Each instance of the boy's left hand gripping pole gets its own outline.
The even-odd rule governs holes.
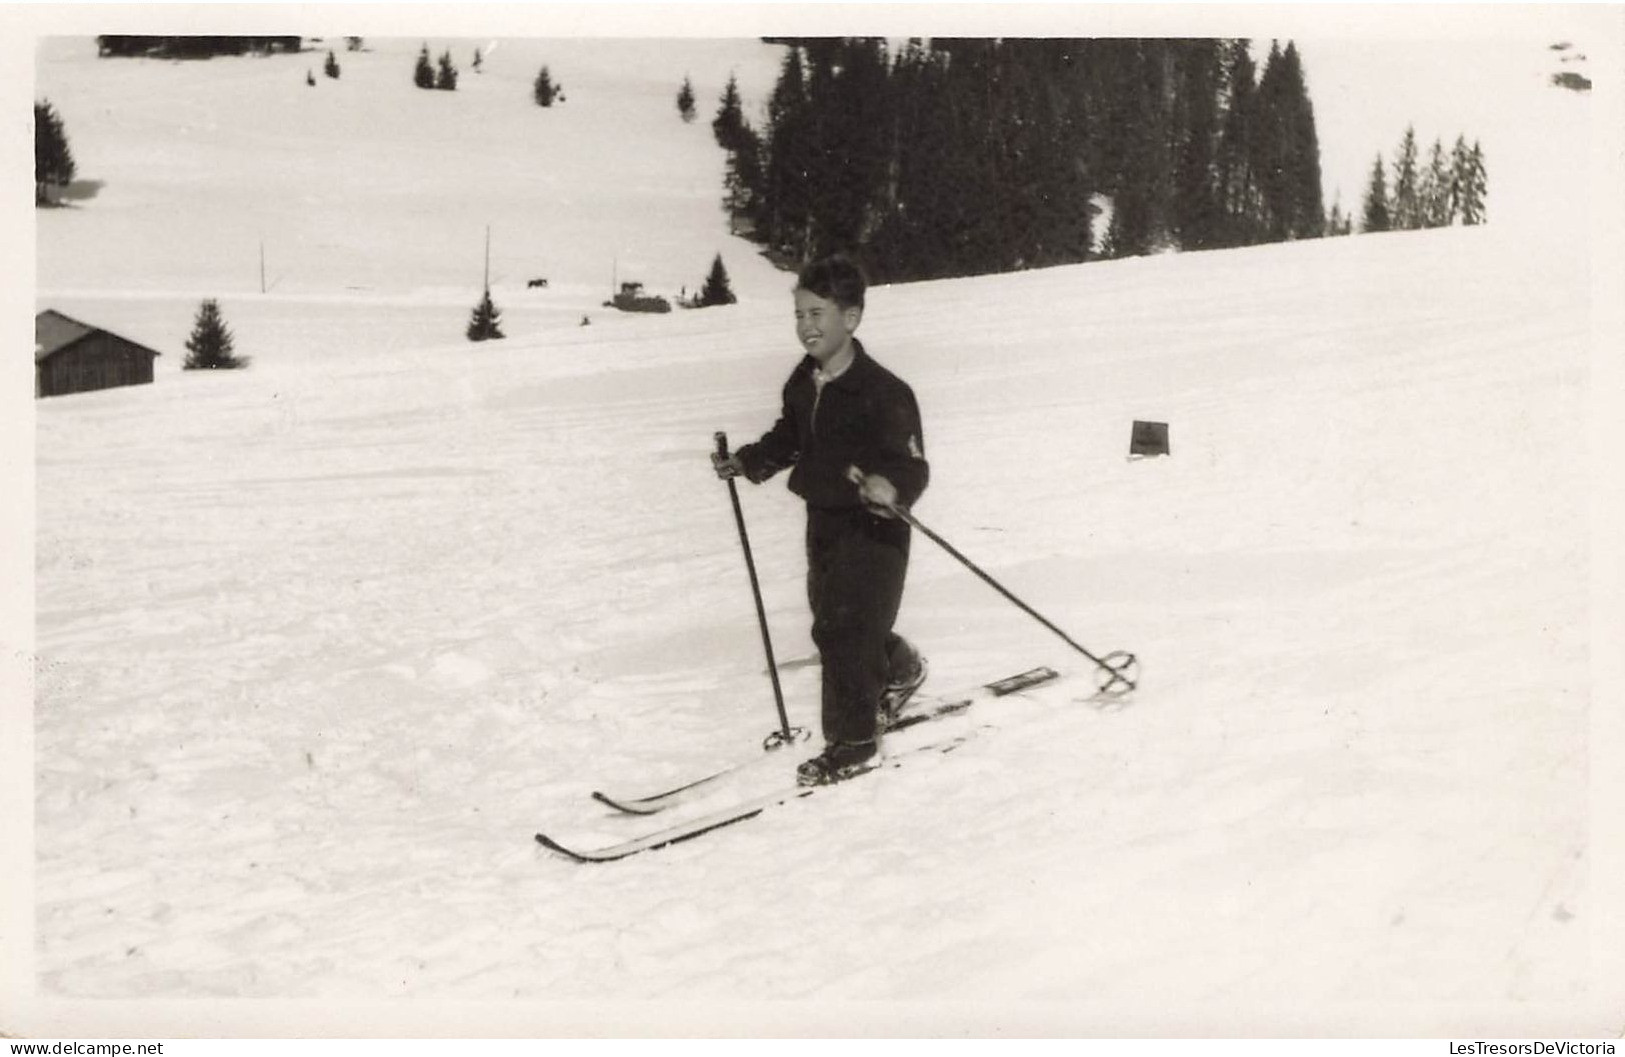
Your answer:
[[[771,681],[780,727],[763,741],[763,749],[772,750],[808,737],[805,728],[792,728],[789,724],[758,580],[735,480],[730,477],[726,481],[728,487],[751,587],[766,659],[768,673]],[[715,432],[716,453],[725,460],[729,454],[726,433]]]

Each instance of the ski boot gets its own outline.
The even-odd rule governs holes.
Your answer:
[[[903,708],[923,683],[927,675],[927,664],[924,656],[918,656],[916,666],[913,671],[901,678],[889,683],[882,692],[877,711],[878,729],[884,731],[895,724]]]
[[[878,747],[875,741],[861,742],[835,742],[826,746],[822,753],[800,764],[797,769],[797,784],[803,786],[827,785],[864,773],[878,765]]]

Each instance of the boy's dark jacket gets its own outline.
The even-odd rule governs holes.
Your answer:
[[[781,417],[758,442],[741,447],[736,453],[749,480],[760,483],[786,467],[794,467],[787,486],[811,507],[825,509],[861,507],[857,489],[846,473],[851,465],[885,477],[897,488],[899,506],[911,507],[925,489],[929,478],[917,401],[909,386],[872,359],[854,338],[855,359],[839,377],[826,383],[820,397],[813,377],[817,362],[805,356],[783,387]]]

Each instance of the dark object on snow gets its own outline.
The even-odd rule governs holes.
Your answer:
[[[1131,438],[1130,457],[1152,457],[1170,454],[1168,434],[1168,427],[1167,423],[1142,421],[1136,420],[1133,424]]]
[[[548,288],[548,279],[544,277],[530,279],[527,283],[527,288]]]
[[[671,311],[671,304],[663,297],[643,294],[641,282],[626,282],[621,284],[620,292],[614,295],[611,301],[605,303],[605,307],[612,307],[623,311],[636,312],[666,313]]]
[[[153,361],[160,353],[99,328],[80,322],[53,310],[46,310],[36,315],[36,397],[55,396],[127,385],[150,384],[153,380]]]
[[[495,306],[487,289],[472,315],[466,334],[467,339],[472,342],[504,339],[505,335],[500,331],[500,312]]]
[[[231,370],[247,368],[249,362],[248,358],[237,356],[234,351],[234,339],[220,312],[217,299],[205,299],[200,305],[191,335],[185,343],[189,353],[182,367],[187,370]]]

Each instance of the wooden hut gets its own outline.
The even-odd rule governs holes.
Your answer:
[[[160,353],[112,333],[78,321],[53,310],[47,310],[36,315],[36,398],[129,385],[150,384],[153,380],[153,361]]]

